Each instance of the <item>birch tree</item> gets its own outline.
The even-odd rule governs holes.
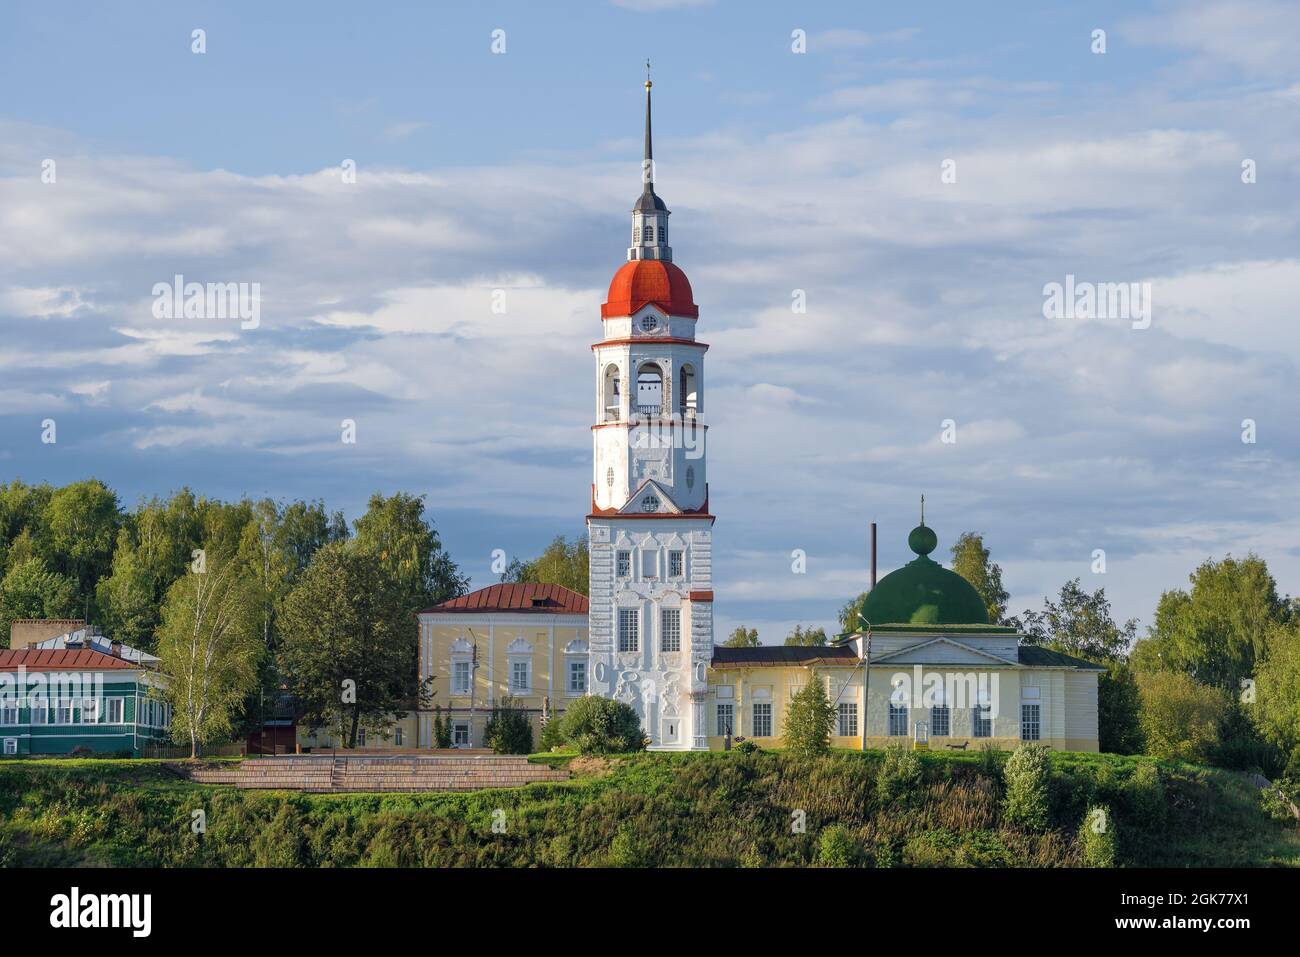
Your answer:
[[[190,740],[191,758],[198,758],[202,746],[229,735],[247,694],[257,684],[259,660],[265,648],[259,633],[259,588],[247,565],[234,559],[205,555],[167,590],[157,644],[162,670],[170,679],[164,694],[173,707],[172,734],[174,741]]]

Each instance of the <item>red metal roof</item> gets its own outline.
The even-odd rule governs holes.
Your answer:
[[[137,669],[137,664],[101,652],[89,649],[75,649],[45,650],[28,648],[19,650],[7,649],[0,650],[0,671],[17,670],[19,666],[25,666],[28,671],[99,670],[110,669]]]
[[[588,597],[556,584],[504,583],[489,586],[432,607],[423,609],[424,612],[482,613],[500,611],[587,615],[589,607]]]
[[[610,285],[607,302],[602,305],[602,318],[630,316],[648,304],[656,305],[669,315],[698,318],[698,307],[694,304],[692,290],[686,274],[673,263],[660,260],[630,260],[615,273]]]

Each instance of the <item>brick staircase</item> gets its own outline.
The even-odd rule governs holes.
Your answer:
[[[544,765],[530,764],[524,756],[484,753],[440,752],[414,755],[290,755],[247,758],[236,768],[172,766],[197,784],[231,784],[241,788],[297,790],[320,793],[410,791],[469,791],[490,788],[520,787],[532,783],[568,780],[569,773]]]

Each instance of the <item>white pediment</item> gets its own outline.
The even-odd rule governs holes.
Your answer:
[[[957,664],[987,667],[991,665],[1019,667],[1017,662],[946,637],[937,637],[909,645],[881,656],[873,656],[871,663],[906,664]]]
[[[675,504],[667,491],[654,479],[646,479],[630,497],[628,501],[620,510],[620,514],[640,514],[649,513],[682,514],[681,508]]]

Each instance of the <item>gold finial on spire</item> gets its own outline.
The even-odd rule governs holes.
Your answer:
[[[647,78],[645,83],[645,87],[648,91],[652,86],[652,83],[650,77],[651,64],[648,57],[646,61]]]

